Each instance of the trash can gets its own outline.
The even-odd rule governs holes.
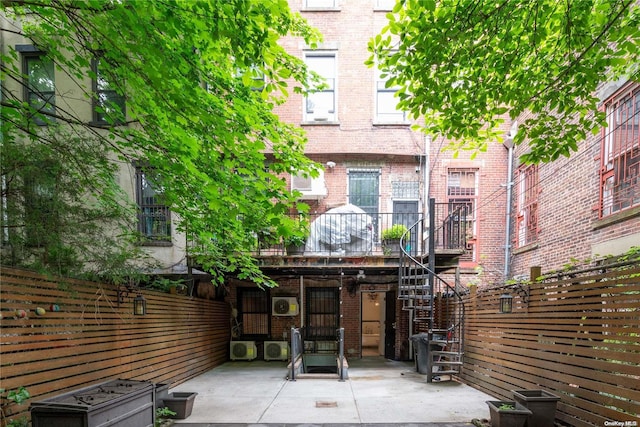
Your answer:
[[[421,374],[428,374],[428,348],[429,338],[427,333],[421,333],[410,336],[410,340],[412,341],[414,349],[414,357],[416,364],[416,370]]]
[[[56,396],[52,398],[32,403],[30,407],[31,418],[33,427],[153,427],[154,421],[154,386],[151,382],[118,379]]]

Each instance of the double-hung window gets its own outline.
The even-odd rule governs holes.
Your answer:
[[[398,86],[389,86],[388,84],[389,76],[384,73],[376,67],[376,77],[375,81],[376,87],[376,97],[375,101],[376,109],[376,115],[375,113],[376,122],[381,124],[388,123],[405,123],[407,118],[405,112],[398,109],[398,104],[399,98],[395,96],[399,88]],[[394,54],[396,52],[390,52],[390,55]]]
[[[94,93],[93,104],[93,121],[99,124],[121,124],[125,122],[125,98],[117,92],[104,71],[102,66],[103,60],[99,58],[93,61],[92,65],[95,77],[93,80],[93,89]]]
[[[600,173],[601,181],[601,205],[600,216],[604,217],[632,207],[640,206],[640,84],[634,83],[626,86],[604,104],[608,126],[603,129],[601,149],[601,156],[602,160]]]
[[[138,230],[146,243],[153,242],[171,243],[171,216],[169,208],[165,203],[165,199],[162,188],[157,184],[153,177],[153,173],[150,173],[142,168],[136,168],[136,197],[139,211],[138,216]]]
[[[522,165],[516,172],[515,177],[516,209],[516,249],[533,243],[537,240],[538,230],[538,169],[537,165]]]
[[[25,100],[30,106],[33,119],[36,124],[43,125],[54,121],[55,109],[55,87],[54,64],[52,60],[45,53],[30,45],[20,45],[15,48],[23,55],[23,67],[25,79],[24,86],[24,92]]]
[[[304,121],[311,122],[325,122],[323,121],[335,122],[337,118],[336,111],[336,57],[335,53],[329,52],[312,52],[305,55],[305,62],[309,70],[318,74],[322,79],[322,83],[316,92],[310,94],[305,98]]]

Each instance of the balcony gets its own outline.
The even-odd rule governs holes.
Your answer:
[[[287,248],[283,242],[269,245],[259,239],[258,246],[252,251],[263,270],[303,273],[307,270],[315,272],[339,268],[344,269],[375,268],[381,272],[386,271],[397,272],[400,256],[400,240],[390,241],[384,238],[387,230],[399,224],[406,226],[408,231],[404,236],[402,243],[404,252],[421,261],[427,262],[429,254],[429,236],[428,221],[423,221],[424,214],[420,212],[394,213],[335,212],[332,208],[328,213],[304,216],[310,225],[308,237],[304,246],[294,252],[291,247]],[[435,204],[435,250],[436,268],[441,271],[457,266],[458,258],[465,253],[468,233],[472,228],[471,216],[467,204],[449,203]]]

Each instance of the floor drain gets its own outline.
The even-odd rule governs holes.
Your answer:
[[[338,407],[337,402],[320,401],[316,401],[316,407],[319,408],[327,408]]]

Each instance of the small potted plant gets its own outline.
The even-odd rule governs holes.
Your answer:
[[[382,238],[383,253],[386,255],[398,255],[400,252],[400,240],[403,235],[407,232],[407,227],[402,224],[395,224],[388,228],[382,231],[381,240]],[[408,239],[408,233],[405,239]]]
[[[553,394],[545,390],[537,389],[531,390],[512,390],[512,394],[515,401],[521,404],[528,409],[532,411],[532,415],[527,424],[528,427],[553,427],[555,419],[556,407],[560,397]]]
[[[523,406],[519,403],[514,401],[486,401],[489,407],[491,424],[492,427],[523,427],[532,413],[531,411]]]
[[[283,239],[287,255],[300,255],[304,254],[304,250],[307,238],[309,234],[309,225],[307,221],[303,218],[298,221],[295,224],[290,235],[285,236]]]

